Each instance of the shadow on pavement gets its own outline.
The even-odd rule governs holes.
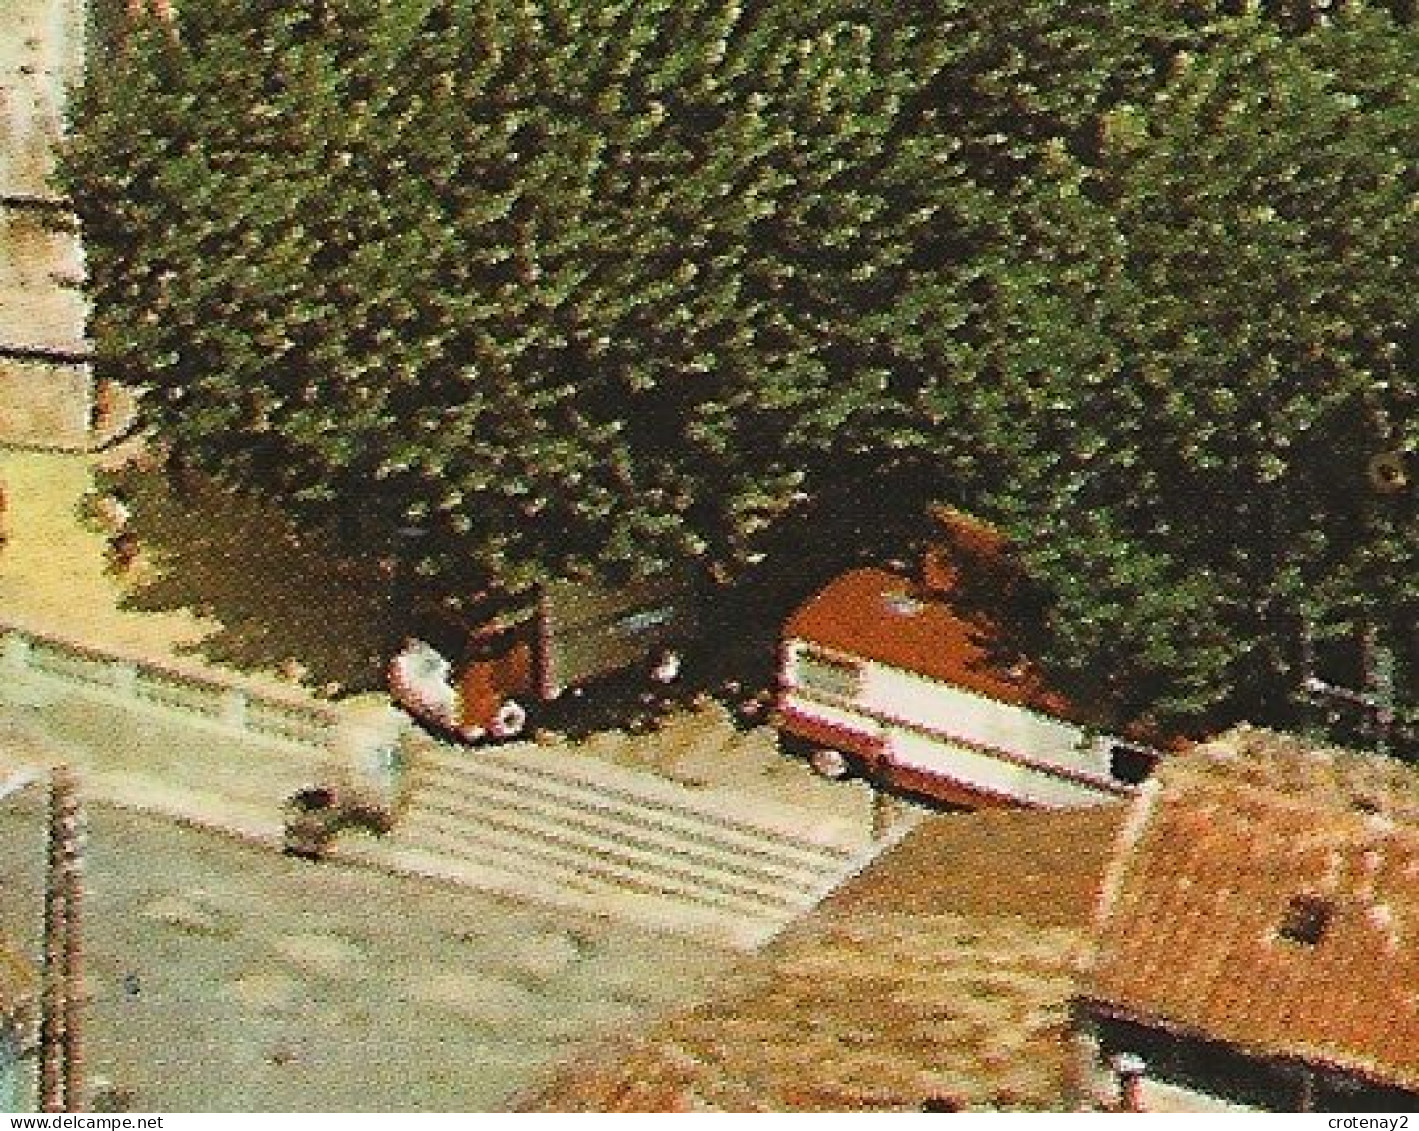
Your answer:
[[[263,669],[313,688],[347,693],[379,688],[392,631],[389,582],[379,575],[374,558],[339,559],[322,539],[299,531],[272,505],[198,481],[177,495],[160,472],[132,465],[111,477],[131,499],[131,529],[141,550],[123,608],[145,612],[188,609],[223,626],[189,649],[205,659],[246,670]]]

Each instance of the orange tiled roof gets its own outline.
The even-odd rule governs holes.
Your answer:
[[[1297,741],[1247,729],[1168,764],[1135,804],[1135,819],[1104,888],[1095,961],[1082,989],[1086,998],[1265,1054],[1326,1063],[1404,1087],[1419,1087],[1419,829],[1419,775],[1381,757],[1305,748]]]

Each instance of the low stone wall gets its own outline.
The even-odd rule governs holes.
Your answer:
[[[208,724],[231,728],[259,738],[324,748],[338,715],[335,705],[314,701],[296,692],[285,695],[206,670],[179,664],[156,662],[0,623],[0,671],[16,675],[36,674],[69,683],[90,692],[98,690],[139,706],[168,708]]]

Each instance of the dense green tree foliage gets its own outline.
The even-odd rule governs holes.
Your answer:
[[[1179,720],[1290,719],[1300,626],[1403,625],[1416,604],[1415,494],[1370,487],[1371,457],[1419,450],[1415,408],[1416,36],[1406,7],[1162,0],[916,0],[912,3],[571,0],[215,0],[179,7],[178,29],[140,28],[88,83],[64,171],[86,227],[100,369],[145,386],[148,418],[172,449],[235,488],[277,495],[304,521],[337,526],[380,555],[418,528],[418,568],[442,587],[696,564],[731,570],[776,546],[790,562],[810,539],[885,543],[934,496],[972,507],[1010,530],[1055,606],[1040,648],[1060,676],[1102,684],[1121,714]]]
[[[1185,63],[1150,103],[1119,107],[1109,116],[1102,160],[1061,231],[1083,233],[1094,250],[1082,272],[1016,279],[1018,340],[1003,349],[997,435],[1007,437],[1009,474],[985,494],[1025,544],[1035,572],[1058,597],[1053,657],[1077,674],[1107,675],[1127,708],[1206,718],[1238,713],[1284,721],[1294,717],[1303,625],[1325,635],[1377,625],[1397,643],[1412,633],[1419,559],[1414,490],[1386,491],[1372,483],[1374,457],[1419,451],[1415,344],[1419,223],[1413,155],[1419,143],[1413,37],[1364,14],[1297,39],[1249,20],[1222,29],[1207,52]]]
[[[904,103],[941,63],[909,33],[847,21],[828,3],[746,16],[737,4],[417,2],[328,5],[219,3],[185,7],[178,44],[158,32],[135,44],[111,79],[92,84],[69,166],[90,242],[100,364],[143,382],[153,423],[188,458],[237,485],[277,491],[313,519],[359,515],[363,537],[384,545],[398,526],[425,526],[431,569],[509,578],[594,564],[645,567],[702,555],[731,562],[795,491],[807,453],[837,444],[841,423],[883,383],[891,348],[861,310],[894,291],[932,211],[916,187],[933,179],[932,154],[899,136]]]
[[[927,3],[888,13],[841,1],[771,5],[427,0],[381,3],[323,5],[218,2],[182,8],[178,38],[152,28],[90,86],[67,167],[89,236],[100,366],[148,387],[147,411],[162,436],[187,458],[237,485],[278,492],[313,519],[358,515],[364,540],[383,547],[398,527],[424,527],[431,571],[508,579],[587,566],[648,568],[693,557],[733,566],[798,493],[890,450],[921,447],[918,394],[972,336],[983,253],[1008,240],[1017,198],[1036,183],[1037,152],[1058,138],[1087,147],[1100,98],[1150,64],[1111,4]]]

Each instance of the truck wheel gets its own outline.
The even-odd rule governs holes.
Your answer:
[[[815,773],[828,780],[843,780],[852,774],[852,766],[848,757],[841,752],[831,747],[814,747],[808,755],[808,763]]]
[[[524,732],[528,722],[528,715],[526,709],[514,699],[505,700],[499,709],[489,730],[494,737],[506,739],[516,737]]]

